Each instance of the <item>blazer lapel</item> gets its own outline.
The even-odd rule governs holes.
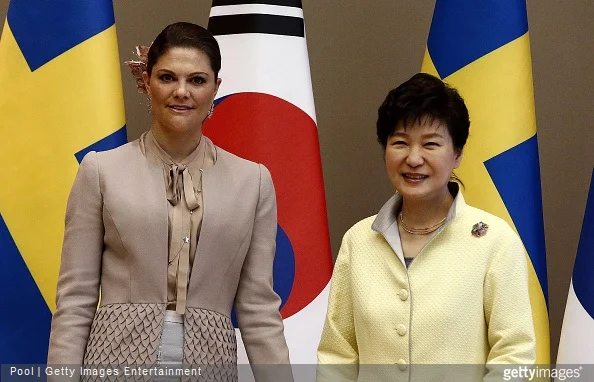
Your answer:
[[[137,156],[120,167],[127,167],[127,171],[121,172],[127,175],[118,180],[119,198],[118,205],[123,206],[116,214],[112,214],[122,241],[130,254],[136,257],[133,261],[134,266],[130,268],[131,296],[132,301],[136,301],[139,296],[149,297],[165,303],[167,297],[166,291],[167,279],[168,237],[168,222],[167,201],[162,167],[151,161],[139,151]]]
[[[203,219],[193,264],[188,290],[188,301],[200,291],[221,283],[220,277],[225,277],[227,269],[234,263],[239,248],[248,237],[253,221],[253,214],[241,213],[244,201],[236,168],[232,167],[220,148],[216,147],[217,153],[217,160],[214,166],[204,171],[203,176]],[[202,298],[211,298],[201,293]],[[210,293],[211,297],[217,293]]]
[[[162,287],[167,284],[168,244],[168,204],[162,166],[144,158],[147,163],[147,184],[142,186],[146,189],[146,199],[143,204],[150,211],[146,211],[148,221],[152,222],[143,233],[139,232],[143,239],[139,244],[145,254],[149,255],[144,260],[147,264],[147,271],[152,270],[158,269],[156,282],[149,283],[155,286],[155,293],[163,293],[166,302],[167,297],[166,288]],[[141,279],[146,280],[145,275],[150,273],[139,274]]]

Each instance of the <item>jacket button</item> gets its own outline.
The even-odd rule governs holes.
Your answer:
[[[401,371],[405,371],[407,368],[407,364],[405,360],[403,359],[399,359],[397,362],[398,366]]]
[[[399,324],[396,329],[398,334],[401,336],[402,336],[406,335],[407,331],[407,329],[405,325],[401,324]]]
[[[402,301],[406,301],[408,298],[409,294],[407,290],[405,289],[401,289],[398,293],[399,296]]]

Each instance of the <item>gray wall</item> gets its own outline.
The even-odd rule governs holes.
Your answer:
[[[392,192],[383,167],[381,151],[375,142],[374,129],[377,108],[388,90],[408,78],[420,69],[433,9],[433,1],[407,1],[303,0],[321,148],[332,248],[336,255],[343,233],[355,222],[375,213]],[[594,130],[591,122],[594,82],[591,72],[594,52],[594,9],[590,0],[552,1],[529,0],[528,5],[542,177],[544,212],[548,261],[552,355],[555,359],[563,314],[587,196],[587,189],[594,159]],[[115,8],[121,60],[130,59],[135,45],[149,43],[164,26],[171,22],[184,20],[206,25],[211,2],[206,0],[179,0],[172,2],[152,0],[115,0]],[[135,139],[148,127],[149,117],[142,97],[137,92],[126,67],[122,67],[129,139]],[[0,17],[4,20],[9,0],[0,0]]]

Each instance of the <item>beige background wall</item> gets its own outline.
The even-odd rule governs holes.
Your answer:
[[[392,192],[384,170],[381,150],[375,142],[375,125],[376,111],[387,91],[408,78],[420,69],[433,9],[433,1],[378,0],[370,1],[342,0],[304,0],[303,3],[322,157],[332,248],[335,255],[343,233],[356,221],[375,213]],[[528,0],[528,7],[541,164],[545,223],[548,257],[552,354],[555,359],[568,288],[585,206],[588,185],[594,159],[594,132],[592,120],[594,77],[591,72],[594,61],[594,10],[590,0],[556,1]],[[115,9],[121,60],[129,59],[136,44],[148,44],[164,26],[171,22],[184,20],[206,25],[211,2],[207,0],[115,0]],[[126,69],[122,67],[129,139],[136,139],[148,125],[150,119],[144,103]],[[0,18],[4,20],[9,0],[0,0]]]

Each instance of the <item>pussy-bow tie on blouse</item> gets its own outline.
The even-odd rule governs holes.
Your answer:
[[[193,210],[199,206],[198,201],[196,197],[192,179],[187,166],[183,165],[172,164],[170,167],[167,187],[167,199],[171,204],[175,206],[179,203],[183,196],[185,196],[185,200],[189,210]]]
[[[179,315],[185,313],[190,264],[190,244],[191,212],[199,206],[192,178],[186,165],[171,164],[167,181],[167,199],[173,207],[171,224],[172,224],[171,240],[169,254],[169,262],[170,266],[177,262],[176,299],[176,311]]]

